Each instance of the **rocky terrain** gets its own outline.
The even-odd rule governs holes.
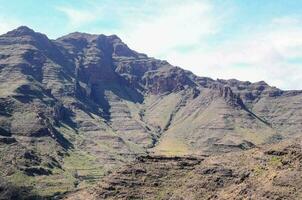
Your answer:
[[[251,150],[240,152],[232,152],[217,156],[181,157],[173,157],[153,156],[141,157],[133,164],[125,166],[105,178],[94,188],[87,190],[82,190],[69,195],[63,199],[71,200],[84,199],[90,200],[99,199],[169,199],[173,200],[210,199],[222,199],[226,200],[231,199],[255,199],[259,200],[270,199],[282,199],[297,200],[302,198],[302,183],[301,179],[302,175],[302,161],[301,138],[297,141],[289,141],[274,145],[260,146]]]
[[[183,157],[185,163],[187,156],[214,156],[224,153],[239,153],[243,150],[248,150],[264,144],[269,144],[301,136],[302,124],[302,91],[284,91],[262,82],[253,83],[234,80],[214,80],[210,78],[196,76],[190,72],[171,65],[166,61],[158,60],[132,50],[116,36],[95,35],[75,32],[52,41],[45,35],[34,31],[27,27],[23,26],[0,36],[0,173],[4,187],[11,186],[12,190],[25,188],[29,196],[51,197],[96,184],[103,177],[121,166],[134,161],[140,157],[151,163],[157,160],[146,156],[152,154],[160,157],[173,156]],[[167,159],[168,164],[175,161]]]

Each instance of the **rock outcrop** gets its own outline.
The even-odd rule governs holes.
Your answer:
[[[301,184],[301,162],[302,157],[301,144],[301,138],[297,141],[288,141],[280,144],[263,146],[245,152],[229,153],[223,155],[206,157],[202,156],[196,157],[192,156],[186,157],[166,157],[156,156],[142,157],[130,165],[126,165],[103,179],[97,186],[66,195],[63,199],[73,200],[74,199],[85,199],[89,200],[102,199],[184,199],[188,200],[201,199],[220,199],[224,200],[231,199],[281,199],[296,200],[301,199],[302,195]]]

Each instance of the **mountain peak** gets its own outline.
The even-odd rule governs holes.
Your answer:
[[[51,46],[48,38],[46,35],[39,32],[34,31],[34,30],[26,26],[21,26],[17,28],[11,31],[10,31],[3,35],[4,36],[7,38],[11,38],[13,42],[14,40],[15,42],[15,38],[18,38],[18,41],[30,41],[36,43],[40,45],[43,43],[44,45],[46,44]]]
[[[255,82],[254,84],[256,85],[257,84],[258,85],[269,86],[266,82],[262,80],[262,81]]]
[[[71,33],[66,35],[58,38],[57,41],[64,41],[72,39],[73,40],[84,40],[91,41],[95,40],[99,38],[105,38],[111,40],[115,40],[121,42],[122,40],[116,35],[111,35],[97,34],[93,34],[81,32],[73,32]]]
[[[26,26],[21,26],[13,30],[8,32],[7,34],[15,36],[31,35],[35,34],[35,31],[32,29]]]

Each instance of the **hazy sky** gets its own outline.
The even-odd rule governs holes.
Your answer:
[[[20,25],[27,25],[36,31],[43,32],[53,39],[68,33],[76,31],[102,34],[116,34],[132,49],[145,53],[150,56],[166,60],[173,64],[189,70],[200,76],[208,76],[214,78],[233,78],[252,81],[264,80],[270,84],[285,89],[302,89],[302,0],[119,0],[9,0],[0,0],[0,33],[4,33]]]

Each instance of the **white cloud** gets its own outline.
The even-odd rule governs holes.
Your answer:
[[[14,29],[19,26],[23,24],[18,21],[14,19],[10,19],[6,17],[2,16],[0,16],[0,34],[3,34]]]
[[[284,17],[279,17],[272,20],[272,23],[275,25],[280,25],[284,26],[288,25],[286,26],[291,25],[289,26],[294,25],[299,25],[297,24],[301,23],[299,19],[297,17],[293,16],[282,16]]]
[[[72,8],[73,7],[59,6],[61,7],[56,7],[56,9],[62,12],[68,17],[69,23],[70,26],[75,28],[77,27],[81,27],[81,26],[94,21],[100,18],[101,16],[100,17],[101,12],[95,12],[97,11],[93,9],[91,10],[83,10]]]
[[[207,1],[194,1],[190,0],[188,1],[163,1],[155,6],[159,8],[147,15],[129,19],[133,22],[129,25],[128,21],[125,21],[122,33],[122,38],[133,48],[139,51],[144,52],[152,56],[163,56],[175,48],[193,46],[199,43],[208,36],[218,31],[218,19],[213,14],[213,6]],[[145,4],[145,7],[151,7],[155,4]]]
[[[298,19],[287,19],[286,21],[281,20],[282,24],[278,19],[274,19],[271,23],[261,29],[261,31],[249,32],[249,34],[223,43],[214,48],[205,50],[200,48],[187,53],[173,52],[166,57],[174,64],[180,65],[190,70],[199,75],[208,76],[215,78],[236,78],[242,80],[257,81],[264,80],[271,84],[284,89],[302,89],[302,67],[301,63],[302,57],[302,30],[301,25],[297,25]],[[290,62],[295,59],[300,61],[300,63]]]

